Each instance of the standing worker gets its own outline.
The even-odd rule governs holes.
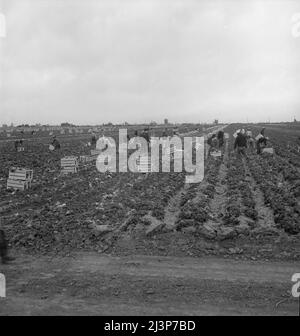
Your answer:
[[[238,155],[246,155],[247,141],[245,134],[244,134],[241,132],[239,132],[236,137],[234,145],[234,149],[238,149],[237,150]]]
[[[207,158],[209,156],[212,145],[212,135],[210,132],[207,137],[207,142],[206,140],[207,146],[206,155],[205,157]]]
[[[15,150],[16,151],[18,151],[19,144],[19,140],[15,140],[14,144]]]
[[[220,149],[223,145],[224,143],[224,131],[222,130],[220,130],[217,135],[218,143]]]
[[[150,141],[149,133],[149,130],[148,129],[144,129],[143,133],[141,135],[147,142],[148,145]]]
[[[97,140],[96,135],[93,131],[91,139],[91,146],[96,146]]]
[[[255,147],[255,141],[253,137],[252,136],[252,131],[248,130],[246,131],[247,147],[250,148],[252,151]]]
[[[211,145],[213,148],[217,148],[218,144],[218,140],[216,134],[213,134],[211,140]]]

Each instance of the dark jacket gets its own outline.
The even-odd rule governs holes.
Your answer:
[[[257,140],[257,145],[264,144],[266,147],[267,143],[267,138],[265,138],[264,136],[260,138]]]
[[[224,137],[224,132],[223,131],[219,131],[217,135],[218,139],[223,139]]]
[[[60,144],[58,140],[56,139],[55,138],[52,142],[52,146],[53,145],[55,149],[60,149]]]
[[[240,133],[239,133],[236,138],[235,140],[234,147],[234,148],[239,147],[247,147],[247,140],[246,136]]]

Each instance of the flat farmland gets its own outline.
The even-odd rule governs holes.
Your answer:
[[[185,173],[99,173],[94,163],[82,166],[78,173],[65,176],[60,176],[60,158],[69,155],[86,155],[90,154],[89,135],[60,136],[61,151],[50,152],[47,145],[52,137],[37,137],[25,142],[25,151],[16,153],[12,141],[0,140],[0,207],[2,222],[9,241],[11,254],[17,257],[15,262],[1,267],[8,280],[8,299],[0,309],[0,314],[21,313],[59,314],[120,313],[171,313],[193,314],[285,314],[292,315],[297,313],[297,303],[289,295],[292,273],[299,273],[300,245],[300,216],[299,129],[285,125],[265,125],[269,143],[275,150],[274,154],[257,155],[255,150],[248,150],[245,158],[238,157],[233,148],[235,130],[247,127],[241,124],[230,124],[223,130],[230,135],[219,157],[208,156],[205,162],[205,177],[201,183],[185,184]],[[34,179],[31,188],[23,192],[6,190],[8,171],[11,166],[33,169]],[[263,125],[247,125],[254,135],[258,134]],[[273,279],[266,273],[270,272],[281,271],[280,277]],[[93,280],[93,274],[99,275],[99,281]],[[57,312],[55,307],[62,307],[62,301],[66,305]],[[114,303],[108,312],[108,302]],[[195,134],[204,135],[208,131]],[[115,132],[108,135],[116,136]]]

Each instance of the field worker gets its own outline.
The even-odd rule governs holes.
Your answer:
[[[250,148],[252,150],[253,150],[255,145],[255,141],[253,137],[252,136],[252,131],[248,130],[246,131],[247,147]]]
[[[214,149],[215,148],[218,146],[218,140],[216,134],[213,134],[211,140],[211,145]]]
[[[257,137],[257,140],[262,139],[260,142],[266,146],[267,144],[267,139],[268,139],[265,135],[265,128],[263,128]]]
[[[210,146],[211,145],[212,137],[212,133],[208,133],[207,138],[207,142]]]
[[[148,145],[150,141],[149,133],[149,130],[148,129],[144,129],[144,130],[141,135],[147,142]]]
[[[242,131],[239,129],[235,131],[233,135],[234,138],[238,137],[236,136]]]
[[[217,135],[219,148],[221,148],[223,146],[224,142],[224,131],[222,130],[220,130]]]
[[[254,150],[255,146],[255,139],[251,136],[247,136],[247,147],[251,149],[252,150]]]
[[[96,145],[97,141],[96,135],[93,131],[91,139],[91,145],[94,146]]]
[[[1,217],[0,219],[0,255],[2,264],[5,264],[9,262],[10,261],[14,260],[14,258],[8,256],[8,244],[5,235],[4,229],[1,222]]]
[[[57,136],[53,136],[53,138],[52,143],[51,143],[55,150],[61,149],[59,148],[61,147],[59,142],[56,137]]]
[[[218,146],[218,138],[217,140],[216,134],[211,134],[211,133],[207,136],[209,136],[207,142],[208,145],[207,156],[210,155],[211,151]]]
[[[261,154],[262,152],[262,148],[266,146],[267,144],[267,139],[269,138],[265,137],[265,128],[263,128],[260,133],[259,133],[255,139],[256,141],[257,154]]]
[[[210,150],[212,145],[212,133],[208,133],[207,138],[207,142],[206,140],[207,144],[207,146],[206,159],[209,154],[210,154]]]
[[[238,149],[237,150],[238,155],[246,155],[247,141],[245,134],[244,134],[241,132],[239,132],[235,140],[234,147],[234,149]]]
[[[16,152],[18,150],[19,144],[19,140],[15,140],[14,144],[15,150]]]

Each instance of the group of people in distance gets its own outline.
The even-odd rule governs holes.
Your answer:
[[[262,153],[262,148],[266,147],[268,138],[265,135],[265,128],[263,128],[258,135],[254,139],[250,130],[245,131],[244,129],[238,130],[232,135],[235,137],[234,148],[238,154],[246,155],[246,149],[249,148],[253,150],[256,146],[257,155]],[[209,145],[209,152],[213,149],[221,149],[224,144],[224,130],[220,130],[216,133],[212,134],[208,134],[207,144]],[[145,127],[139,134],[138,130],[134,131],[133,137],[139,137],[137,136],[143,137],[150,145],[150,129]],[[50,144],[52,150],[59,150],[61,147],[60,143],[56,136],[53,136],[52,140]],[[90,143],[91,147],[96,147],[97,141],[97,135],[94,133],[92,133]],[[15,150],[17,151],[19,147],[23,145],[23,140],[16,140],[14,144],[15,146]],[[164,129],[162,133],[162,138],[169,138],[168,130]],[[175,128],[171,132],[173,136],[178,134]],[[132,137],[127,133],[127,140],[129,141]]]
[[[246,155],[246,149],[248,148],[253,151],[254,151],[256,147],[257,154],[261,154],[263,148],[267,146],[268,137],[265,136],[265,128],[263,128],[258,135],[254,139],[251,130],[240,129],[236,131],[233,135],[235,139],[234,145],[234,149],[236,150],[239,155]],[[212,134],[208,134],[207,143],[209,147],[208,153],[215,149],[221,149],[224,144],[224,130],[220,130],[216,133]]]
[[[131,132],[132,135],[131,136],[128,132],[127,137],[127,141],[129,142],[131,138],[137,137],[141,137],[145,139],[147,142],[149,147],[151,139],[151,135],[150,133],[151,129],[149,128],[144,128],[144,129],[140,131],[136,130],[133,131],[133,133]],[[162,132],[161,137],[166,139],[170,136],[174,136],[179,134],[178,133],[176,129],[174,129],[170,132],[169,133],[166,127]],[[91,139],[90,143],[92,147],[95,147],[97,143],[97,137],[95,133],[92,133]],[[102,138],[105,138],[104,134],[103,136],[102,134]]]
[[[261,154],[262,153],[262,149],[267,146],[267,142],[268,138],[265,135],[265,129],[264,127],[256,137],[257,138],[253,139],[252,132],[248,130],[246,132],[244,129],[236,131],[234,135],[235,138],[234,147],[238,154],[242,155],[246,155],[246,149],[249,148],[254,151],[256,144],[256,148],[257,154]]]

